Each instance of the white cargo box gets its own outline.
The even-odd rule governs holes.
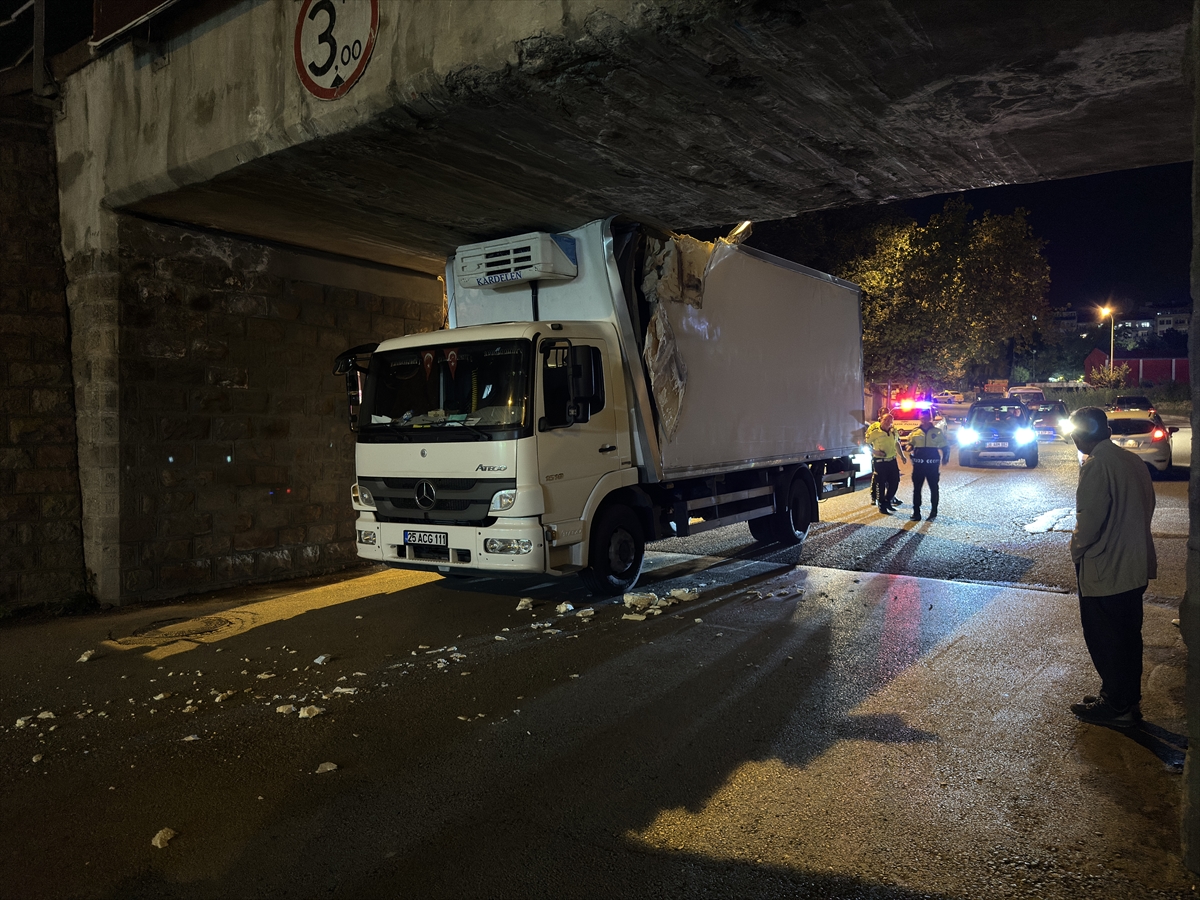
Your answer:
[[[578,271],[575,238],[569,235],[532,232],[512,237],[458,247],[455,260],[458,285],[463,288],[495,288],[517,283],[539,280],[565,280],[575,278]]]

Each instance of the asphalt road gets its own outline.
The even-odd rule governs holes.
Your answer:
[[[77,618],[13,623],[0,630],[0,868],[11,897],[962,897],[1191,897],[1177,849],[1185,655],[1172,619],[1182,586],[1187,484],[1184,476],[1157,482],[1156,534],[1164,571],[1146,608],[1146,729],[1129,736],[1075,722],[1064,707],[1096,686],[1078,631],[1066,549],[1077,466],[1071,447],[1045,444],[1040,468],[946,469],[939,520],[917,523],[871,510],[864,492],[828,501],[803,550],[754,545],[744,525],[658,544],[649,552],[643,590],[699,587],[700,596],[638,621],[616,602],[590,599],[574,580],[510,582],[371,570],[323,583],[290,584]],[[159,849],[150,842],[165,827],[176,833]]]

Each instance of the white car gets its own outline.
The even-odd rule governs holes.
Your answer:
[[[1114,444],[1139,456],[1149,467],[1152,476],[1169,471],[1173,464],[1172,435],[1179,431],[1177,427],[1165,425],[1157,414],[1143,410],[1119,410],[1107,412],[1107,416],[1111,434],[1111,439]],[[1079,452],[1079,459],[1081,466],[1085,456]]]
[[[959,404],[964,403],[964,395],[960,392],[945,390],[932,396],[932,401],[936,404]]]

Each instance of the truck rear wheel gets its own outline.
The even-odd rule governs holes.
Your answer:
[[[614,504],[604,509],[596,519],[591,532],[589,559],[589,567],[580,571],[581,579],[588,590],[599,596],[611,596],[624,593],[633,587],[639,577],[644,557],[645,546],[644,533],[639,519],[630,508]]]
[[[772,515],[749,520],[749,526],[753,537],[760,542],[776,541],[788,545],[801,545],[806,537],[812,520],[808,484],[802,475],[797,474],[792,480],[787,490],[782,507]]]

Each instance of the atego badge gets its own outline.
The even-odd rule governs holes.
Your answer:
[[[379,0],[303,0],[297,20],[294,45],[295,64],[300,80],[311,94],[322,100],[336,100],[348,92],[364,72],[371,55],[377,35],[379,16]]]

